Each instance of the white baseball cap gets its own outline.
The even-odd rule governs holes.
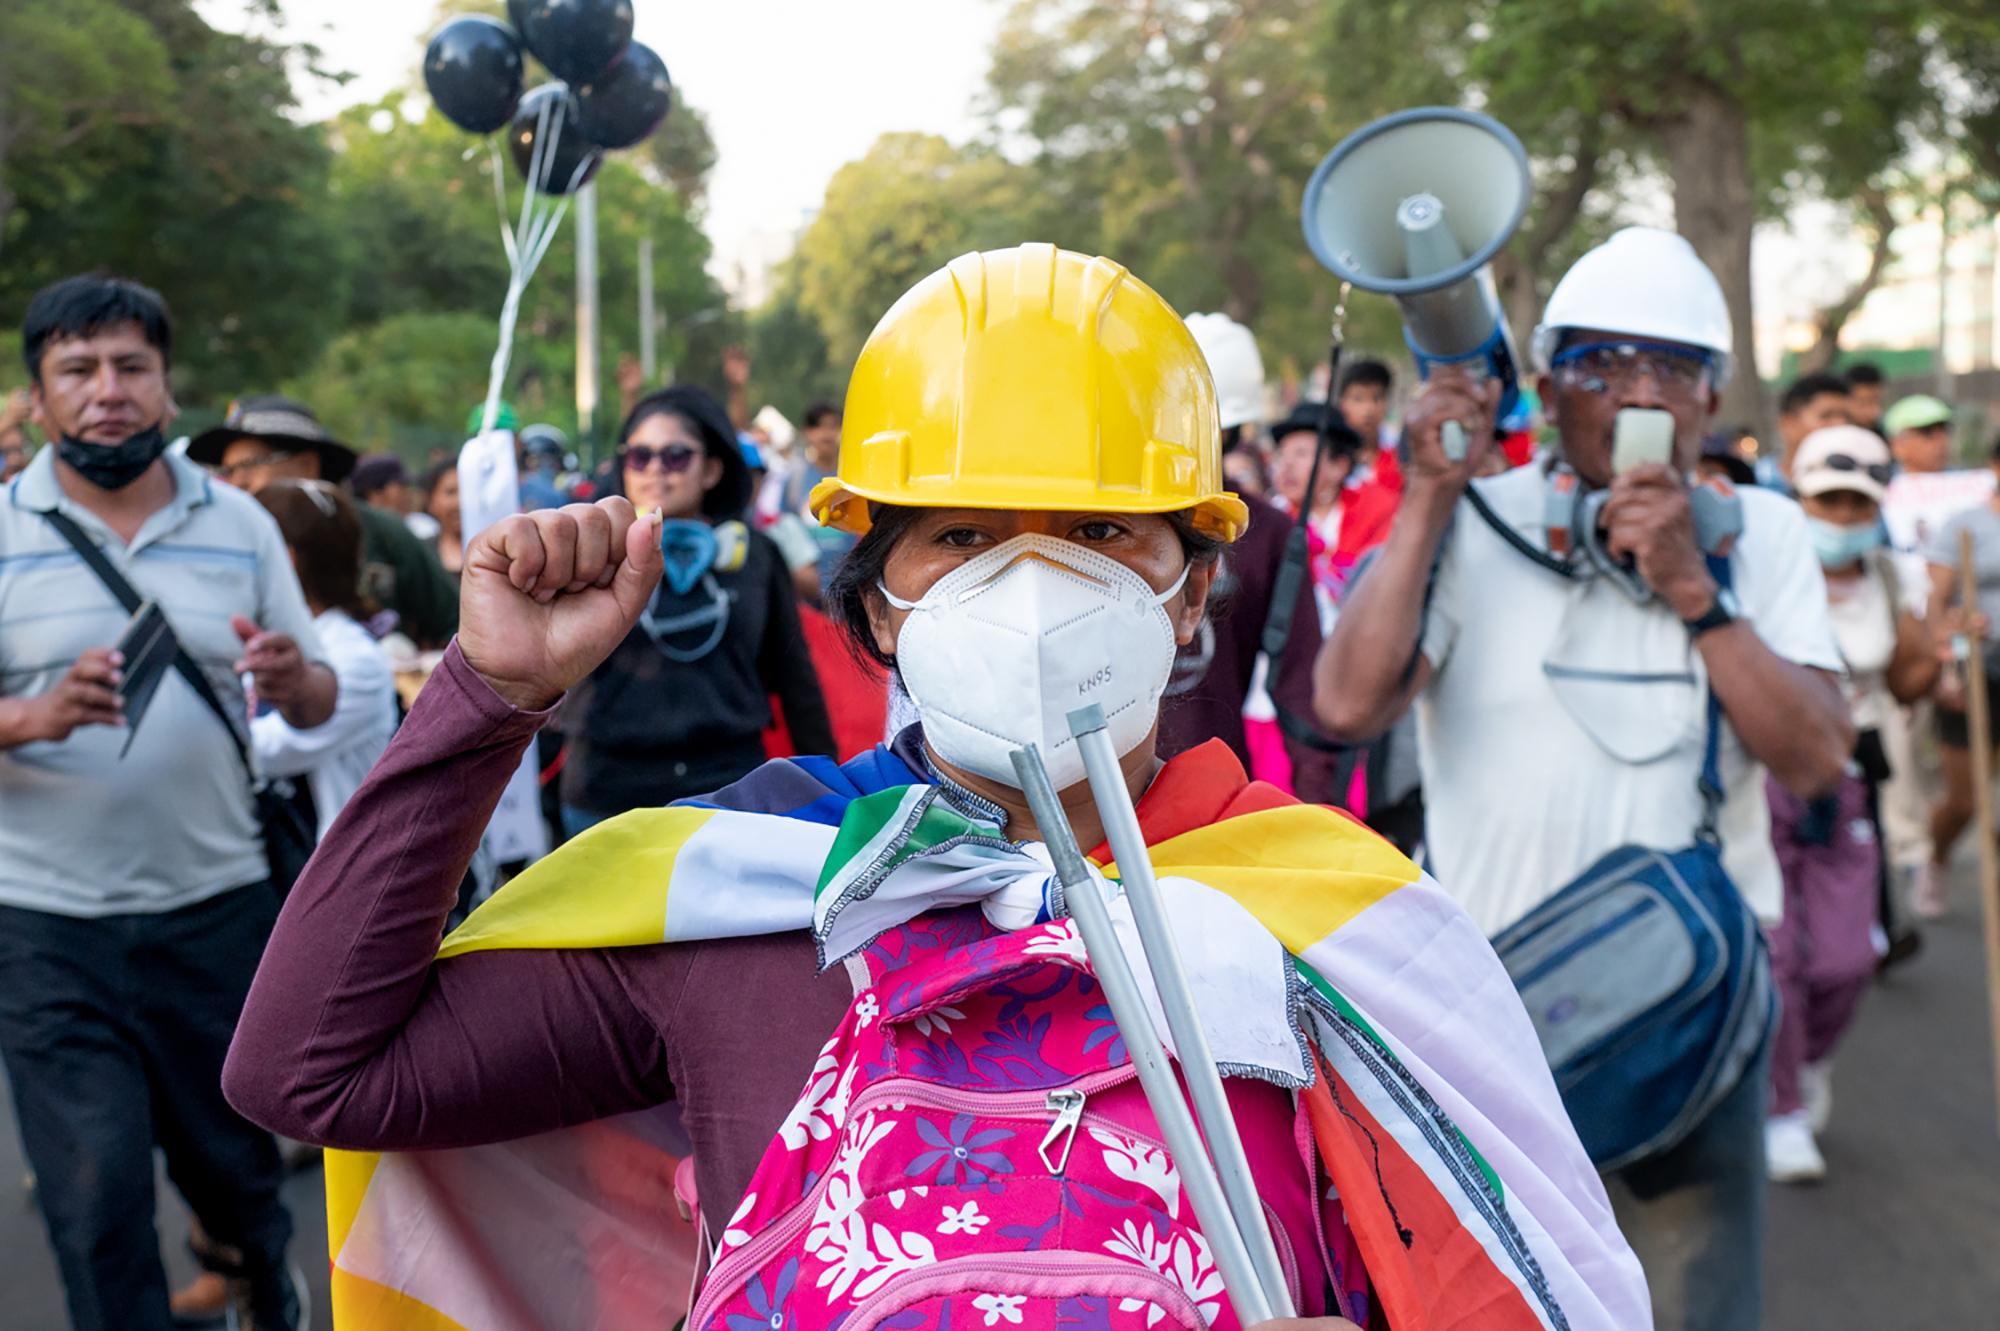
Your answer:
[[[1791,481],[1799,497],[1806,498],[1843,490],[1861,494],[1879,504],[1884,499],[1893,468],[1889,448],[1873,431],[1855,425],[1836,425],[1814,431],[1802,441],[1791,463]]]

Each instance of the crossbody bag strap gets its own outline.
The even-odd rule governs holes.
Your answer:
[[[1706,733],[1699,787],[1703,803],[1702,836],[1710,841],[1719,841],[1719,816],[1726,794],[1720,771],[1720,743],[1724,717],[1721,703],[1711,681],[1708,689],[1706,707]],[[1710,554],[1705,557],[1711,575],[1720,590],[1731,589],[1733,576],[1730,561],[1726,556]]]
[[[128,614],[136,612],[145,600],[73,519],[59,511],[51,510],[44,515],[49,523],[71,546]],[[247,745],[226,707],[199,666],[180,643],[177,635],[174,667],[227,731],[248,777],[254,786],[256,777]]]

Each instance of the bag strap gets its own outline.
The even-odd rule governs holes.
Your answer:
[[[145,601],[75,521],[61,511],[51,510],[43,514],[48,522],[70,545],[127,613],[135,613]],[[173,663],[176,670],[227,731],[253,788],[257,780],[247,743],[199,665],[190,656],[176,634],[176,653]]]
[[[1720,772],[1720,737],[1724,718],[1719,698],[1711,680],[1707,696],[1704,756],[1698,784],[1703,804],[1703,816],[1699,835],[1712,842],[1719,842],[1719,815],[1726,793]],[[1726,556],[1710,554],[1705,557],[1711,575],[1720,590],[1731,590],[1733,577],[1730,561]]]

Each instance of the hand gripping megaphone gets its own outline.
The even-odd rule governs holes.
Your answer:
[[[1517,360],[1488,264],[1515,232],[1530,200],[1531,180],[1526,152],[1514,134],[1490,117],[1452,108],[1418,108],[1386,116],[1353,133],[1324,158],[1307,185],[1303,206],[1304,235],[1314,256],[1340,279],[1360,289],[1393,297],[1400,307],[1408,345],[1424,378],[1438,365],[1461,363],[1500,380],[1504,386],[1500,416],[1508,416],[1519,400]],[[1446,452],[1461,460],[1469,442],[1455,422],[1445,430]]]

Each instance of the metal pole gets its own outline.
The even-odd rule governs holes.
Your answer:
[[[1068,713],[1068,724],[1083,759],[1093,797],[1099,812],[1179,1056],[1179,1061],[1232,1212],[1277,1317],[1293,1317],[1283,1271],[1247,1159],[1163,905],[1136,810],[1100,706],[1092,705]]]
[[[579,433],[585,453],[596,461],[596,419],[599,401],[600,329],[597,211],[597,197],[594,182],[584,186],[577,192],[576,223],[577,230],[576,381],[576,403]]]
[[[1948,298],[1949,250],[1951,239],[1951,188],[1948,181],[1940,193],[1940,233],[1938,257],[1938,319],[1935,373],[1936,389],[1939,395],[1948,399],[1952,390],[1952,376],[1947,364],[1949,302]]]
[[[657,382],[658,360],[658,321],[656,311],[652,237],[646,236],[641,239],[639,247],[639,287],[640,359],[645,381],[649,386]]]
[[[1218,1181],[1116,933],[1097,883],[1091,878],[1038,750],[1031,748],[1013,751],[1011,760],[1050,855],[1090,961],[1200,1223],[1240,1324],[1247,1328],[1273,1319],[1271,1304]],[[1281,1280],[1277,1288],[1281,1301],[1288,1294]]]
[[[1967,720],[1972,736],[1970,744],[1978,844],[1979,887],[1987,960],[1991,1036],[1994,1042],[1996,1094],[2000,1096],[2000,842],[1992,791],[1993,761],[1987,730],[1975,728],[1990,725],[1984,642],[1967,634],[1956,634],[1952,646],[1967,687]],[[1973,535],[1969,530],[1959,533],[1959,599],[1962,612],[1970,616],[1979,605]]]

